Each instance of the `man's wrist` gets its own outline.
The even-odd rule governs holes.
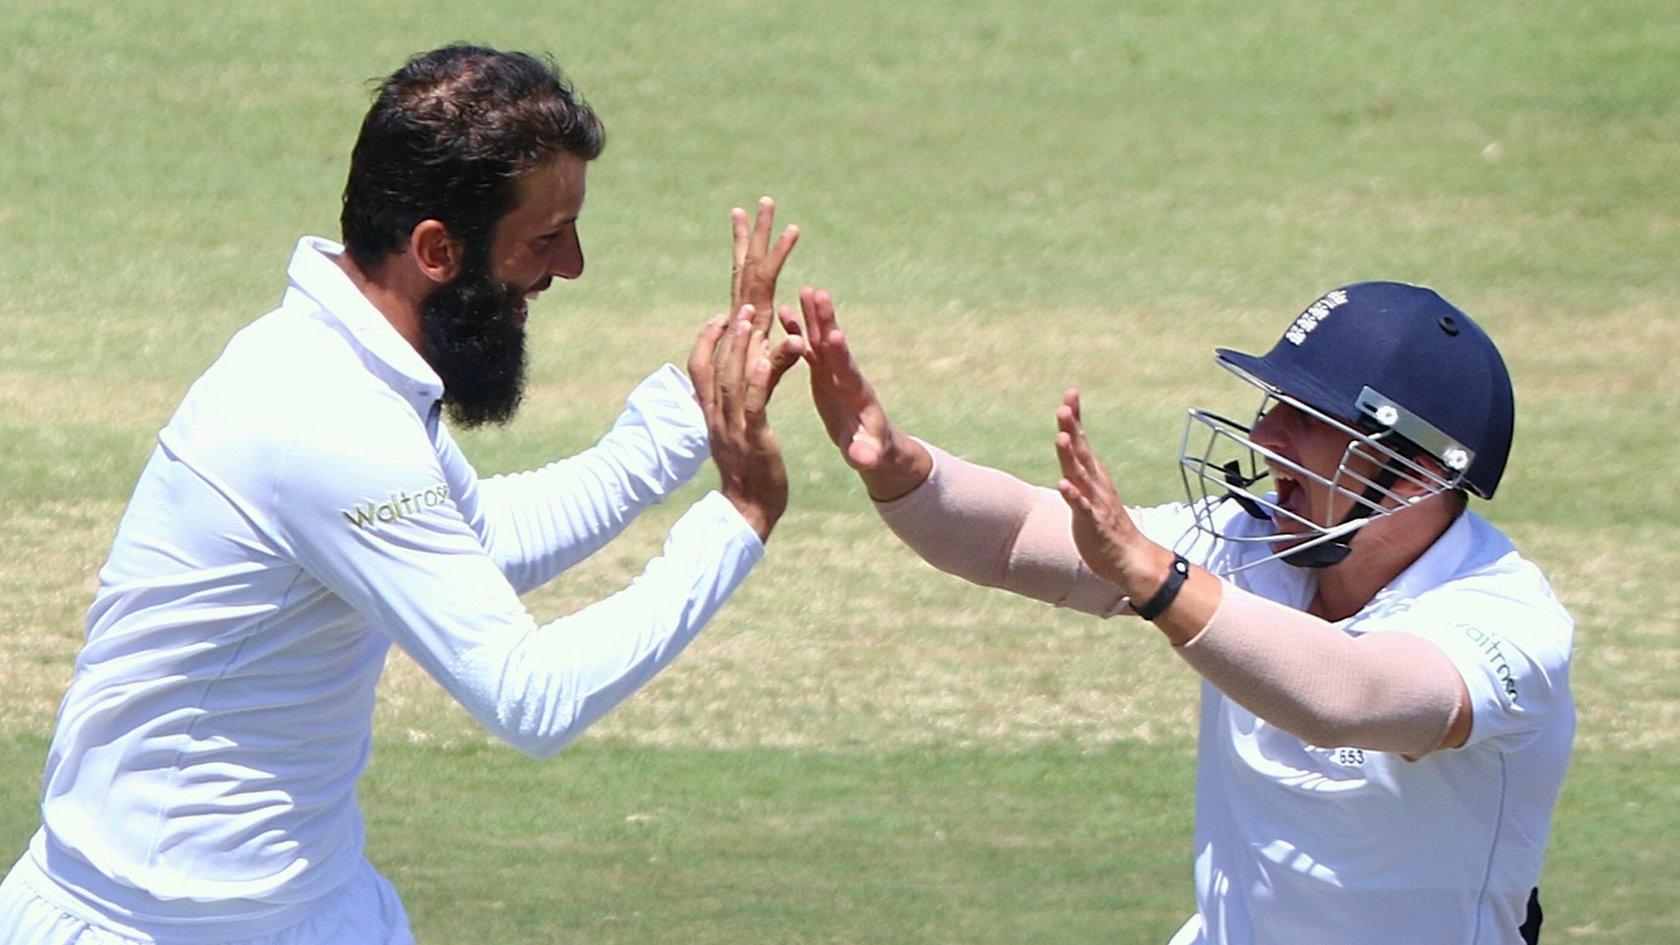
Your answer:
[[[1172,606],[1190,574],[1190,565],[1184,557],[1175,554],[1172,560],[1165,578],[1157,590],[1147,599],[1133,598],[1130,602],[1131,609],[1142,619],[1153,622],[1160,617]]]
[[[781,515],[781,510],[773,511],[757,501],[725,492],[724,496],[735,508],[745,522],[758,536],[761,542],[766,542]]]
[[[871,499],[876,502],[889,502],[901,498],[920,487],[929,477],[933,470],[932,456],[925,446],[913,439],[893,429],[884,440],[881,463],[873,469],[858,471]]]
[[[1154,596],[1170,576],[1175,556],[1170,550],[1151,541],[1143,541],[1139,549],[1129,556],[1114,582],[1132,603],[1133,610]]]

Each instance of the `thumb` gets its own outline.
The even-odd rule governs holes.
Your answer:
[[[787,370],[800,360],[805,350],[804,338],[797,336],[790,336],[782,340],[769,355],[759,360],[750,370],[745,408],[747,414],[761,418],[776,386]]]

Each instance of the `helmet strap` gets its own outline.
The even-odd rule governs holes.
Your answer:
[[[1351,553],[1351,541],[1358,530],[1351,530],[1334,538],[1284,554],[1280,560],[1293,566],[1312,569],[1320,569],[1338,564]],[[1380,507],[1381,497],[1399,480],[1399,472],[1385,465],[1361,496],[1363,501],[1355,503],[1339,525],[1345,525],[1358,519],[1370,517]]]

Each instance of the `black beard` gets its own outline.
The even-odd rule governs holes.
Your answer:
[[[525,332],[518,317],[523,307],[522,293],[480,271],[462,273],[456,280],[435,290],[421,305],[421,327],[424,358],[439,376],[444,386],[443,402],[453,423],[465,428],[504,423],[513,416],[523,396],[526,372]]]

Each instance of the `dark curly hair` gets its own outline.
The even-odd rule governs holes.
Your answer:
[[[342,239],[352,259],[362,268],[374,268],[404,245],[413,228],[425,219],[437,219],[468,246],[487,247],[495,223],[512,207],[517,177],[562,150],[592,161],[604,149],[604,130],[594,111],[578,97],[552,60],[458,43],[415,56],[380,84],[353,151],[341,215]]]

